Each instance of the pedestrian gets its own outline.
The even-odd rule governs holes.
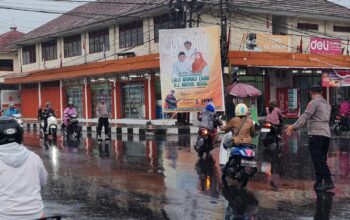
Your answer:
[[[104,97],[102,97],[96,109],[96,115],[99,119],[98,120],[98,125],[97,129],[98,141],[101,141],[102,139],[101,137],[102,127],[104,127],[105,135],[105,139],[108,140],[110,139],[109,134],[109,122],[110,112],[107,105],[106,100]]]
[[[42,188],[47,184],[47,172],[39,156],[22,145],[23,135],[23,128],[14,119],[6,117],[1,117],[0,120],[0,205],[0,219],[12,220],[37,219],[44,217],[44,207],[41,194]]]
[[[331,176],[330,170],[327,164],[327,156],[329,148],[331,135],[330,131],[329,122],[331,110],[331,107],[327,101],[323,98],[322,93],[322,87],[318,85],[314,85],[310,87],[310,94],[312,99],[309,103],[305,111],[293,125],[288,126],[287,130],[287,134],[290,135],[295,131],[300,129],[307,123],[307,131],[309,138],[309,148],[313,164],[315,169],[316,181],[314,187],[315,191],[322,191],[331,190],[335,188]]]

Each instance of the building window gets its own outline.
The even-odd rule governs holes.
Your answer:
[[[154,42],[158,43],[159,41],[159,30],[166,29],[168,29],[175,28],[175,24],[170,17],[169,14],[164,14],[166,15],[157,16],[159,17],[154,17]]]
[[[122,85],[122,92],[121,90],[122,98],[122,114],[123,118],[136,118],[140,119],[145,118],[146,113],[145,112],[145,96],[144,85],[142,84],[124,84],[126,85]]]
[[[29,46],[23,47],[22,52],[23,59],[23,63],[24,65],[26,64],[35,63],[36,61],[36,49],[35,45],[31,45],[33,46]]]
[[[110,50],[109,35],[109,30],[107,27],[107,29],[91,32],[89,32],[89,51],[90,53],[94,53],[106,51]]]
[[[313,30],[318,31],[318,24],[304,23],[298,23],[297,26],[298,29],[305,30]]]
[[[124,48],[136,46],[141,45],[144,43],[143,36],[143,21],[139,21],[137,22],[133,22],[119,27],[119,48]]]
[[[333,31],[336,32],[341,32],[350,33],[350,26],[333,26]]]
[[[0,59],[0,71],[13,71],[13,60],[11,59]]]
[[[81,35],[77,35],[73,36],[64,38],[64,57],[68,57],[79,56],[81,55]]]
[[[55,40],[54,40],[40,44],[42,45],[42,54],[43,60],[47,61],[48,60],[53,60],[57,59],[57,41]]]

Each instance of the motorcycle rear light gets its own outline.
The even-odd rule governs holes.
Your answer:
[[[254,152],[254,151],[250,149],[246,149],[245,151],[247,156],[249,157],[253,157],[255,153]]]
[[[341,120],[341,117],[340,116],[336,116],[336,120]]]
[[[271,128],[271,124],[269,123],[265,123],[264,128]]]
[[[209,134],[209,133],[208,129],[201,129],[200,131],[200,135],[204,136],[208,136]]]

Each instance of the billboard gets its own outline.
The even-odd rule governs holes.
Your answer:
[[[333,55],[342,55],[342,51],[341,40],[339,39],[329,39],[312,37],[311,39],[310,37],[310,53],[313,54]]]
[[[160,67],[161,87],[163,104],[164,108],[164,112],[180,112],[201,111],[207,102],[212,102],[218,111],[224,111],[223,86],[222,72],[220,52],[219,26],[208,27],[184,29],[159,30]]]
[[[17,108],[19,108],[21,104],[20,97],[20,91],[18,90],[1,90],[1,107],[2,109],[6,109],[9,105],[11,103],[15,104]]]
[[[244,43],[244,49],[245,51],[266,52],[290,52],[290,40],[289,36],[279,35],[260,34],[254,33],[247,33],[243,35]]]
[[[327,71],[324,71],[322,75],[322,86],[327,87],[337,87],[350,86],[350,70],[331,70]]]

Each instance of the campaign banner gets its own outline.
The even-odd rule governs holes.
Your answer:
[[[221,62],[220,49],[220,34],[218,26],[186,29],[159,30],[160,69],[162,97],[164,109],[164,112],[180,112],[201,111],[208,102],[212,102],[218,111],[224,111],[223,83]]]
[[[332,55],[342,55],[342,51],[341,40],[339,39],[329,39],[312,37],[311,39],[310,37],[310,53],[313,54]]]
[[[339,87],[350,86],[350,70],[331,70],[327,71],[324,71],[322,75],[322,86],[325,87]]]
[[[243,37],[244,37],[244,50],[246,51],[267,52],[290,52],[290,40],[289,36],[279,35],[262,34],[252,33],[245,33]]]

